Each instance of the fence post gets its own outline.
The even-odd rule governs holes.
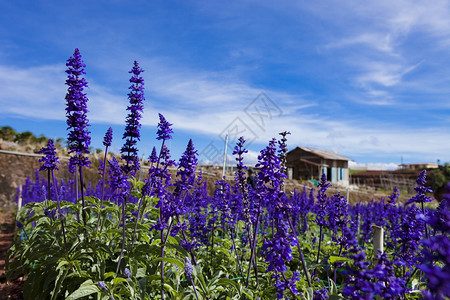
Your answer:
[[[373,239],[373,250],[374,262],[376,262],[376,258],[375,258],[378,253],[383,253],[384,251],[384,229],[381,227],[376,225],[372,225],[374,238]]]
[[[373,261],[374,265],[378,264],[376,257],[377,254],[385,252],[384,251],[384,228],[376,225],[372,225],[374,238],[373,239]],[[377,295],[375,299],[378,300],[382,300],[382,296]]]
[[[19,189],[18,202],[18,208],[17,213],[18,213],[22,206],[22,184]]]

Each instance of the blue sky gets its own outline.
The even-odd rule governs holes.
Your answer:
[[[144,70],[146,96],[140,150],[146,157],[158,143],[155,138],[159,111],[172,123],[175,134],[170,146],[175,158],[179,158],[191,137],[203,161],[216,160],[215,152],[223,149],[225,132],[231,137],[243,134],[251,143],[247,161],[254,162],[260,149],[281,131],[290,130],[289,147],[302,146],[333,150],[354,160],[354,164],[368,164],[373,167],[391,168],[403,159],[403,163],[450,161],[450,5],[448,1],[289,1],[26,1],[0,1],[0,126],[8,125],[20,131],[28,130],[54,138],[65,138],[65,62],[78,47],[86,64],[87,93],[93,147],[100,148],[103,136],[109,126],[114,128],[114,150],[120,149],[126,113],[129,72],[135,59]]]

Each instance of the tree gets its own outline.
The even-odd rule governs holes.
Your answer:
[[[2,126],[4,127],[0,127],[0,138],[6,141],[14,141],[15,137],[18,133],[12,128],[8,126]]]

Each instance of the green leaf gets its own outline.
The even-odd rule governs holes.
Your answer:
[[[235,281],[226,278],[222,278],[218,280],[217,285],[220,286],[230,286],[236,289],[236,291],[240,294],[238,295],[242,294],[240,292],[239,284]]]
[[[344,262],[351,261],[351,259],[343,257],[335,256],[331,256],[328,258],[328,262],[331,264],[335,263],[336,262]]]
[[[184,267],[184,262],[178,259],[165,257],[161,258],[157,258],[153,260],[152,259],[152,263],[158,262],[162,261],[171,263],[176,265],[180,268],[183,269]]]
[[[56,279],[55,286],[52,293],[52,300],[57,299],[57,296],[59,296],[59,293],[61,289],[62,283],[65,279],[69,270],[64,268],[61,268],[58,275]]]
[[[94,284],[92,280],[90,279],[82,283],[78,289],[76,290],[65,299],[68,300],[72,300],[79,299],[86,296],[96,293],[100,292],[100,290],[97,285],[98,284]]]
[[[113,281],[112,280],[114,286],[115,286],[120,283],[122,282],[126,282],[126,279],[122,278],[118,277],[120,278],[114,278]]]
[[[176,250],[184,256],[186,256],[186,257],[190,255],[188,251],[181,246],[177,244],[168,243],[164,245],[166,246],[166,247],[175,249]]]

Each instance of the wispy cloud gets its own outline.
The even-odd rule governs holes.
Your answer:
[[[0,66],[0,89],[2,92],[0,99],[0,103],[3,113],[31,117],[47,119],[61,119],[65,116],[60,114],[64,110],[64,87],[65,77],[63,65],[53,65],[34,67],[23,69],[7,66]]]

